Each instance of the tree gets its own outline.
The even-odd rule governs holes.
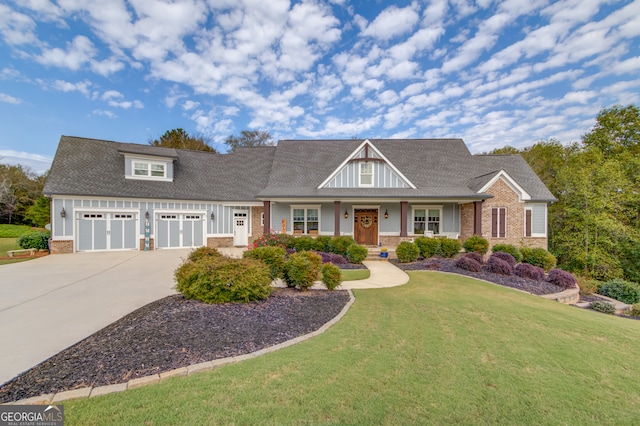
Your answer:
[[[596,119],[596,124],[591,131],[583,136],[583,142],[586,147],[597,147],[608,157],[625,152],[635,155],[640,155],[640,111],[638,107],[634,105],[623,107],[619,105],[601,110]]]
[[[10,165],[0,164],[0,223],[22,223],[26,211],[42,193],[43,188],[46,175],[39,176],[26,167],[18,165]]]
[[[149,145],[161,147],[190,150],[196,150],[208,152],[217,152],[214,148],[210,146],[207,140],[202,136],[190,136],[181,128],[166,131],[159,139],[149,141]]]
[[[42,228],[50,222],[50,200],[44,196],[40,196],[31,206],[27,208],[24,217],[25,222],[33,226]]]
[[[225,144],[227,145],[229,152],[234,152],[237,148],[244,147],[271,146],[276,144],[269,133],[261,130],[242,130],[240,136],[231,135],[225,140]]]

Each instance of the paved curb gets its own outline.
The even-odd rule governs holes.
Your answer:
[[[325,332],[345,315],[356,300],[351,290],[346,290],[349,295],[349,300],[338,315],[313,332],[295,338],[251,353],[209,361],[156,374],[132,379],[125,383],[115,384],[97,387],[88,387],[64,391],[55,394],[51,393],[7,403],[0,405],[44,405],[74,399],[94,397],[114,393],[158,383],[172,377],[189,375],[214,369],[221,366],[247,360],[291,346],[309,339]]]

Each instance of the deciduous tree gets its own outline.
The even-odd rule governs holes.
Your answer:
[[[208,152],[217,152],[214,148],[210,146],[207,140],[202,136],[190,136],[181,128],[177,128],[166,132],[158,139],[148,141],[150,145],[154,146],[178,149],[192,150],[196,150]]]
[[[228,148],[229,152],[234,152],[237,148],[244,147],[271,146],[276,144],[268,132],[259,130],[242,130],[240,136],[231,135],[224,141]]]

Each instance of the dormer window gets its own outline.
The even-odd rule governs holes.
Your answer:
[[[144,177],[166,178],[165,164],[158,163],[144,162],[134,161],[134,166],[133,168],[135,176]]]
[[[359,187],[373,187],[373,162],[360,162]]]

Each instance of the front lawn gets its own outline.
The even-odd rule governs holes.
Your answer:
[[[66,424],[360,424],[638,424],[640,420],[640,367],[635,354],[640,353],[640,322],[583,310],[466,277],[435,272],[410,272],[411,280],[407,285],[387,289],[354,291],[357,300],[345,317],[325,333],[289,348],[205,373],[169,380],[160,384],[108,396],[65,402]]]
[[[7,252],[11,250],[17,250],[22,248],[17,244],[17,238],[0,238],[0,265],[19,262],[31,259],[27,257],[23,257],[9,258],[7,256]]]
[[[366,279],[370,278],[370,273],[369,269],[345,269],[341,271],[341,281],[350,281]]]

